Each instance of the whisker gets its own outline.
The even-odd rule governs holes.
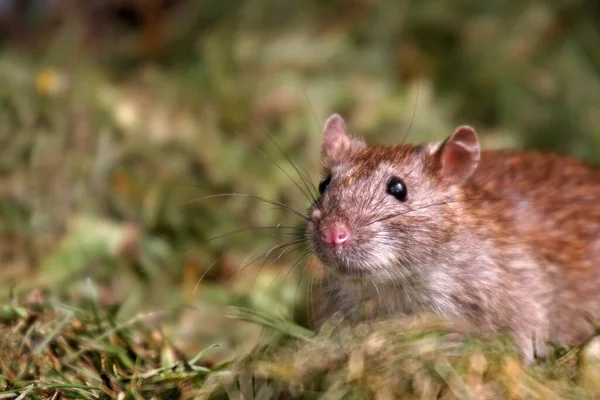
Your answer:
[[[258,257],[254,259],[247,264],[246,264],[248,259],[255,253],[255,251],[251,251],[244,259],[241,264],[236,275],[239,276],[246,267],[246,266],[250,265],[264,257],[265,254],[263,253]]]
[[[310,189],[306,184],[303,178],[298,172],[296,168],[291,161],[287,155],[275,142],[271,137],[271,136],[267,134],[267,138],[276,145],[280,152],[284,154],[284,155],[288,161],[297,172],[301,180],[304,185],[304,189],[295,181],[290,174],[286,171],[272,158],[264,152],[258,148],[248,143],[247,145],[264,157],[273,164],[291,180],[293,184],[297,187],[308,200],[314,202],[315,200],[314,196]]]
[[[203,280],[204,278],[213,267],[223,256],[223,254],[218,257],[218,258],[214,260],[200,277],[194,287],[193,292],[192,290],[192,295],[196,295],[195,294],[199,286]]]
[[[241,233],[257,230],[273,229],[277,231],[272,234],[274,237],[277,233],[281,235],[296,235],[297,233],[302,231],[302,228],[298,227],[275,225],[277,226],[265,226],[255,227],[240,229],[228,232],[205,240],[206,243],[228,236],[236,234]],[[280,229],[290,229],[296,232],[277,232]]]
[[[211,195],[199,198],[189,201],[186,205],[202,200],[220,197],[233,196],[247,197],[260,200],[270,204],[278,206],[285,210],[291,212],[305,220],[309,220],[308,216],[300,212],[289,206],[277,201],[266,199],[260,196],[244,193],[220,193],[222,194]]]
[[[412,116],[402,141],[400,145],[404,145],[406,141],[407,140],[413,124],[416,115],[416,111],[418,103],[419,93],[419,85],[417,82],[417,89],[414,107],[413,110]]]
[[[483,201],[481,202],[490,201],[511,201],[524,202],[528,200],[519,199],[513,200],[509,199],[497,198],[482,198],[480,199],[466,199],[447,200],[424,205],[413,209],[407,210],[401,212],[388,215],[379,219],[374,220],[367,224],[367,226],[375,223],[384,221],[392,218],[409,214],[412,212],[414,212],[432,207],[455,203],[467,202],[472,201]]]
[[[371,278],[371,280],[378,296],[379,303],[380,307],[382,304],[382,299],[381,294],[378,287],[376,282],[374,278]]]
[[[264,258],[262,264],[257,273],[251,286],[254,286],[255,282],[262,270],[267,264],[267,262],[272,263],[278,260],[284,253],[286,249],[291,246],[297,245],[301,243],[301,241],[291,241],[281,244],[279,244],[270,249],[267,253],[263,253],[262,255],[243,265],[242,265],[238,271],[238,275],[244,270],[253,264]],[[271,255],[278,250],[282,250],[279,256],[275,259],[269,262]]]
[[[313,294],[313,286],[315,278],[314,274],[313,276],[311,276],[309,284],[307,289],[308,293],[306,307],[307,319],[310,321],[314,321],[315,317],[314,309],[313,307],[314,303]]]
[[[276,245],[267,252],[260,255],[249,262],[244,261],[242,266],[238,270],[237,276],[245,269],[263,258],[267,257],[263,262],[261,266],[257,272],[249,287],[251,291],[255,285],[258,278],[262,270],[267,264],[268,259],[276,250],[283,249],[279,256],[275,259],[270,262],[274,262],[282,256],[285,252],[288,247],[295,245],[303,241],[292,241]],[[292,252],[297,249],[292,248]],[[249,255],[246,259],[250,257]]]
[[[295,262],[288,268],[288,272],[286,273],[282,282],[282,284],[286,282],[285,281],[289,275],[289,274],[294,268],[296,266],[309,254],[309,251],[305,251],[300,255],[299,259]],[[263,297],[269,292],[274,282],[276,281],[283,270],[283,269],[280,270],[274,278],[266,289],[264,293],[263,292]]]
[[[313,203],[316,202],[316,198],[314,194],[315,194],[317,190],[315,186],[311,182],[312,186],[312,192],[307,180],[310,184],[311,181],[309,177],[307,171],[303,170],[306,175],[306,177],[301,174],[299,170],[295,164],[290,158],[287,154],[276,142],[269,134],[267,137],[280,152],[284,156],[295,171],[303,183],[306,189],[310,195]]]
[[[370,205],[375,197],[376,191],[372,190],[368,191],[367,192],[371,195],[367,196],[364,196],[363,193],[359,193],[361,194],[355,193],[355,194],[360,202],[359,204],[359,208],[360,212],[359,211],[358,215],[362,215],[366,209],[368,205]],[[382,179],[383,181],[383,176],[386,174],[382,174]],[[362,201],[361,202],[360,200],[361,196],[362,197]],[[383,197],[382,200],[383,202]]]
[[[373,208],[375,210],[377,210],[383,203],[386,199],[386,197],[382,195],[379,201]],[[382,185],[386,178],[387,180],[387,174],[382,174],[382,177],[379,183],[379,185]],[[373,192],[373,194],[370,199],[369,204],[375,196],[375,192]],[[390,167],[388,165],[387,169],[388,171]]]
[[[292,247],[290,250],[290,247],[298,243],[286,243],[285,246],[279,247],[279,249],[284,249],[280,252],[278,257],[270,261],[269,262],[269,257],[265,258],[256,275],[250,286],[251,288],[254,287],[259,276],[265,266],[272,264],[281,258],[286,251],[292,252],[300,249],[300,247]],[[278,275],[282,272],[280,270],[274,279],[276,279]],[[273,281],[269,285],[269,289],[273,282]]]
[[[243,269],[264,257],[268,255],[272,251],[277,251],[278,249],[287,247],[298,243],[302,243],[302,240],[297,241],[287,242],[276,246],[269,251],[269,253],[261,255],[261,256],[255,259],[246,265],[239,269],[237,275],[241,273]],[[195,294],[199,286],[205,277],[210,271],[225,254],[222,254],[214,260],[204,272],[198,280],[193,289],[192,294]],[[245,242],[246,244],[252,240],[249,240]],[[281,254],[275,261],[281,257]]]
[[[294,315],[292,316],[295,321],[297,320],[295,313],[297,301],[297,297],[300,286],[301,283],[305,273],[306,269],[311,262],[314,258],[314,256],[312,256],[312,257],[308,259],[301,271],[300,274],[296,288],[294,294],[294,298],[293,302],[294,306]],[[308,308],[306,317],[308,318],[309,317],[308,312]],[[311,255],[311,253],[309,250],[308,254]]]
[[[267,257],[264,262],[266,262],[270,257],[272,253],[280,249],[284,248],[301,243],[304,241],[302,240],[295,240],[291,241],[275,245],[267,252],[262,254],[248,263],[246,263],[241,266],[238,271],[238,276],[245,269],[249,266],[256,262],[265,257]]]
[[[302,239],[297,239],[278,245],[276,249],[274,249],[270,250],[268,254],[266,256],[265,261],[266,263],[274,252],[283,248],[284,249],[290,246],[294,245],[298,245],[304,242]],[[280,256],[273,261],[276,261],[281,258],[281,253]]]
[[[304,85],[301,84],[302,90],[306,100],[307,100],[308,105],[315,122],[315,123],[319,132],[322,128],[318,118],[315,112],[307,92],[304,86]]]
[[[205,277],[210,271],[224,255],[224,253],[223,253],[214,260],[204,272],[198,280],[196,284],[192,293],[193,295],[196,291],[199,286]],[[241,245],[246,244],[254,240],[254,238],[253,238],[240,243]],[[187,250],[191,250],[191,248]]]
[[[291,227],[277,225],[275,226],[262,226],[254,228],[240,229],[234,231],[228,232],[218,236],[213,237],[204,241],[206,243],[231,235],[244,232],[251,231],[257,229],[293,229],[299,231],[303,230],[301,228]],[[223,253],[220,256],[216,258],[202,274],[198,281],[194,287],[192,294],[195,294],[200,284],[204,278],[216,264],[223,257]],[[173,257],[178,257],[195,248],[195,246],[191,246]],[[280,232],[281,235],[297,236],[298,233],[284,232]],[[246,240],[239,244],[245,244],[250,242],[254,239]]]
[[[285,282],[288,276],[293,269],[304,259],[311,254],[311,250],[309,248],[302,253],[300,254],[300,258],[293,264],[291,269],[288,271],[284,277],[283,282]],[[308,263],[304,265],[308,265]]]

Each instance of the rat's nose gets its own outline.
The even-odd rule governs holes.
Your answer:
[[[341,245],[349,239],[350,232],[346,225],[341,223],[337,223],[321,228],[321,238],[323,242],[329,245],[333,245],[337,246]]]

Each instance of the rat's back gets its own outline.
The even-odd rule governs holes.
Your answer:
[[[480,164],[466,187],[467,199],[484,199],[468,201],[475,212],[489,214],[505,232],[504,240],[518,242],[528,247],[534,255],[552,283],[548,296],[554,328],[551,335],[553,340],[575,343],[592,333],[592,328],[585,318],[600,319],[600,169],[573,158],[552,153],[497,151],[482,152]]]

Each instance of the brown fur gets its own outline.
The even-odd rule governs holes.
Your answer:
[[[336,154],[330,157],[326,140],[322,150],[325,174],[333,176],[329,186],[309,211],[308,238],[314,253],[329,271],[322,283],[321,309],[317,324],[337,312],[351,320],[428,311],[443,315],[468,317],[487,331],[509,330],[527,362],[534,360],[534,348],[544,356],[546,340],[576,345],[594,333],[587,316],[600,317],[600,185],[600,170],[568,157],[547,153],[496,151],[480,151],[474,133],[465,137],[472,142],[448,141],[420,146],[371,147],[336,132]],[[338,221],[348,224],[351,238],[339,249],[327,248],[319,239],[320,229]],[[391,176],[401,177],[408,189],[408,199],[403,203],[386,193],[386,183]],[[457,150],[447,150],[449,142],[458,144]]]

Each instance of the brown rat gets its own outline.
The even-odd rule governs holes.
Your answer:
[[[307,235],[311,248],[327,272],[321,287],[323,293],[317,325],[336,312],[352,320],[363,318],[364,306],[371,299],[375,306],[371,317],[430,312],[445,316],[466,317],[487,331],[507,330],[511,334],[527,362],[532,362],[535,353],[545,355],[547,340],[574,346],[595,333],[590,318],[600,317],[600,170],[572,158],[551,153],[504,151],[482,151],[475,131],[467,126],[461,126],[443,142],[420,145],[368,146],[363,140],[349,136],[343,118],[333,114],[325,124],[321,154],[325,177],[319,185],[320,195],[308,212]]]

